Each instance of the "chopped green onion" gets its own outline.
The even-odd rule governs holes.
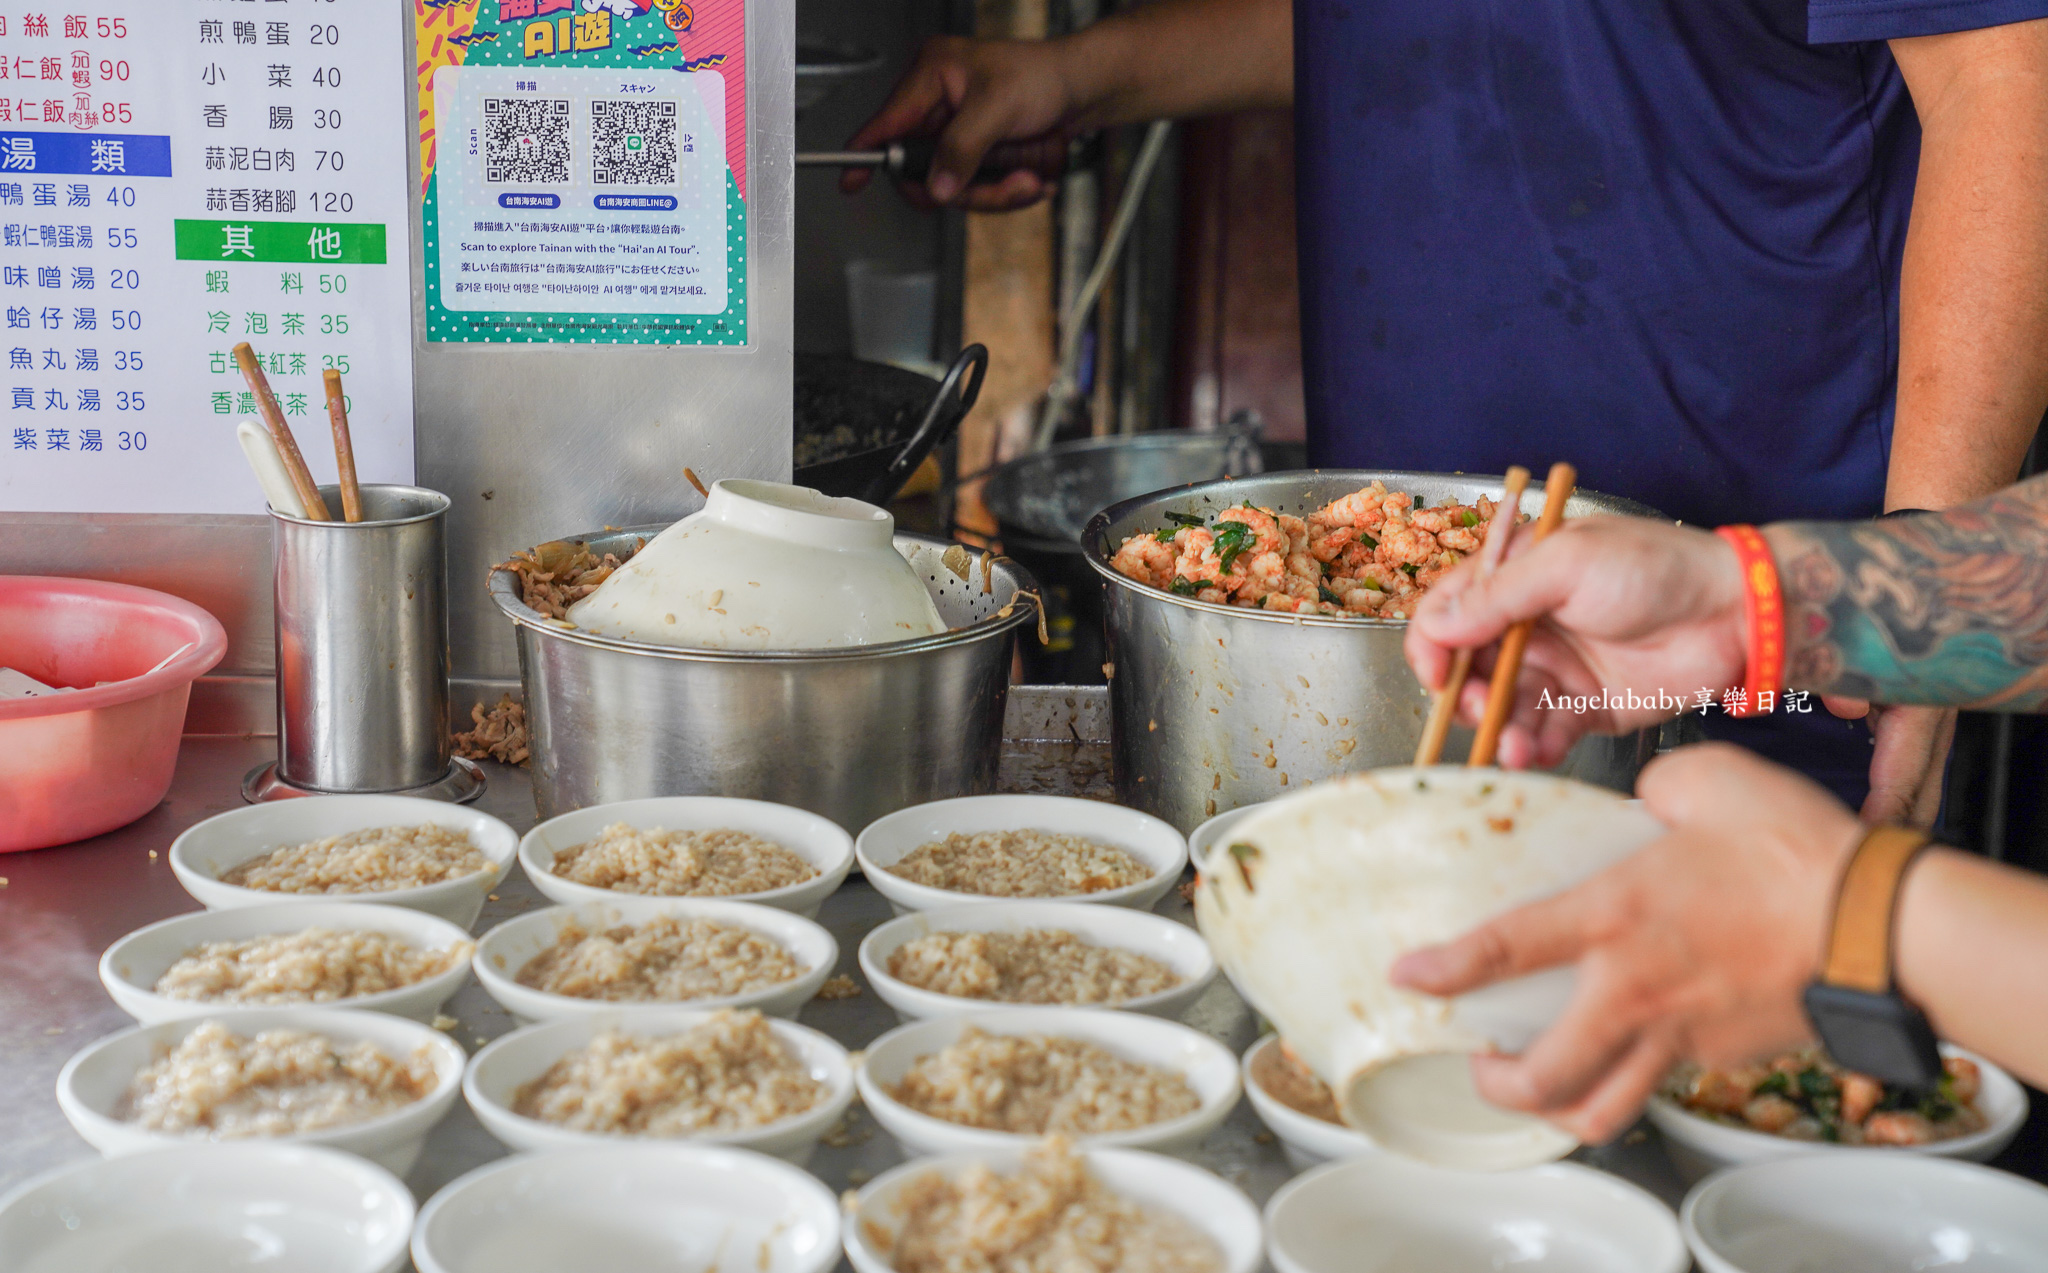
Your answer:
[[[1461,524],[1466,527],[1476,527],[1479,523],[1480,519],[1476,511],[1467,508],[1460,515]]]
[[[1369,549],[1377,549],[1378,542],[1375,538],[1369,535],[1361,533],[1358,539]]]
[[[1176,577],[1168,589],[1175,594],[1190,597],[1195,596],[1200,590],[1196,582],[1185,577]]]
[[[1384,592],[1385,590],[1382,585],[1375,580],[1370,578],[1366,578],[1361,581],[1367,589],[1377,592]]]
[[[1342,598],[1326,586],[1318,584],[1319,597],[1323,602],[1342,605]]]
[[[1173,541],[1178,528],[1172,527],[1167,527],[1156,532],[1154,537],[1158,542],[1169,543]]]
[[[1250,527],[1241,522],[1227,521],[1218,523],[1212,528],[1216,533],[1214,542],[1220,568],[1225,573],[1229,573],[1236,558],[1253,543],[1254,536]]]
[[[1205,518],[1201,516],[1175,512],[1166,512],[1164,515],[1168,521],[1172,522],[1179,526],[1202,527],[1205,523]]]
[[[1418,570],[1418,565],[1411,563],[1404,563],[1399,568],[1413,578]]]

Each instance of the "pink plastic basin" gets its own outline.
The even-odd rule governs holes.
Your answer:
[[[0,575],[0,663],[51,686],[75,687],[72,693],[0,702],[0,852],[68,844],[128,824],[161,802],[172,780],[191,683],[223,659],[227,638],[219,621],[196,605],[161,592],[115,583],[52,577]],[[190,647],[155,672],[149,670],[188,643]]]

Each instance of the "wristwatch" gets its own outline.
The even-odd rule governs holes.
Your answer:
[[[1917,1090],[1931,1090],[1944,1075],[1935,1037],[1925,1014],[1898,993],[1892,983],[1892,933],[1897,898],[1905,872],[1931,839],[1926,833],[1902,827],[1883,826],[1869,830],[1844,867],[1822,971],[1803,993],[1806,1012],[1831,1057],[1842,1066],[1889,1083]]]

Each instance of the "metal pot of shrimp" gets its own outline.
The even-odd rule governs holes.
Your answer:
[[[528,605],[522,575],[502,566],[489,577],[489,594],[516,627],[538,813],[543,819],[598,803],[667,795],[718,794],[783,803],[820,813],[856,833],[879,816],[930,800],[994,791],[1013,647],[1018,629],[1036,623],[1032,578],[1005,558],[978,558],[944,540],[899,532],[894,543],[923,579],[948,630],[932,636],[875,645],[792,651],[732,651],[655,645],[597,635]],[[623,561],[663,528],[656,525],[577,536],[535,549],[535,560]]]
[[[1402,646],[1407,614],[1428,586],[1478,543],[1502,478],[1395,471],[1314,470],[1193,484],[1124,501],[1094,516],[1083,535],[1086,559],[1103,580],[1114,777],[1118,800],[1189,830],[1209,818],[1344,773],[1413,762],[1431,700],[1405,661]],[[1656,747],[1656,731],[1581,740],[1555,772],[1627,792]],[[1662,516],[1633,501],[1582,490],[1570,497],[1565,516]],[[1443,750],[1446,764],[1466,757],[1472,731],[1459,727]],[[1521,503],[1525,516],[1541,512],[1543,487],[1532,484]]]

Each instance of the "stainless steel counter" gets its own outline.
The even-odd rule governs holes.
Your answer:
[[[276,754],[274,738],[187,738],[169,799],[140,821],[92,842],[0,857],[0,1095],[0,1192],[40,1171],[94,1154],[66,1123],[54,1102],[54,1078],[67,1058],[90,1041],[132,1023],[104,993],[95,973],[100,952],[128,930],[199,906],[177,885],[166,855],[175,834],[201,819],[239,806],[242,774]],[[1025,695],[1010,714],[1012,733],[1027,733],[1006,748],[1001,783],[1005,790],[1106,797],[1109,761],[1098,723],[1101,690]],[[1292,1173],[1245,1101],[1193,1157],[1263,1203]],[[408,1183],[422,1202],[450,1179],[506,1152],[461,1104],[434,1132]],[[904,1154],[856,1108],[844,1146],[822,1146],[810,1168],[836,1191],[855,1186],[902,1160]],[[858,877],[828,900],[819,918],[841,945],[840,970],[860,980],[854,953],[865,932],[890,916],[888,904]],[[1581,1158],[1634,1180],[1675,1205],[1683,1190],[1651,1133],[1638,1131],[1611,1147],[1583,1152]],[[898,1022],[872,991],[850,1000],[811,1002],[800,1018],[851,1048],[861,1048]],[[1228,984],[1219,979],[1184,1018],[1239,1053],[1255,1039],[1258,1022]],[[511,1029],[509,1017],[472,980],[447,1009],[460,1022],[453,1035],[469,1050]],[[535,821],[525,772],[494,765],[480,807],[523,831]],[[476,932],[546,903],[516,868],[483,911]],[[1190,908],[1171,892],[1159,911],[1191,923]]]

